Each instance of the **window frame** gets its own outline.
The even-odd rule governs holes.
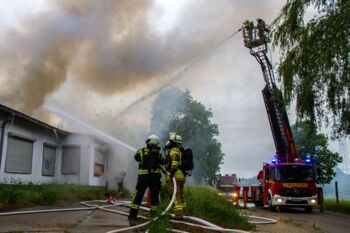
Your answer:
[[[30,175],[32,174],[33,166],[34,146],[34,142],[37,140],[34,138],[28,137],[26,136],[11,132],[8,132],[7,142],[6,153],[5,166],[4,171],[5,173],[20,174]],[[8,170],[8,163],[9,153],[8,155],[9,143],[11,138],[12,138],[24,141],[29,142],[32,144],[32,148],[30,162],[31,162],[30,167],[30,171],[28,172],[20,171]]]
[[[53,144],[48,143],[44,143],[43,145],[42,160],[42,176],[51,177],[55,177],[56,173],[56,166],[57,154],[57,150],[58,146]],[[43,165],[44,167],[44,155],[45,147],[49,147],[50,148],[55,149],[54,158],[54,168],[53,175],[44,174],[43,171],[44,173]]]
[[[95,147],[94,150],[94,164],[93,168],[94,170],[93,174],[94,172],[94,177],[101,177],[105,175],[106,169],[106,155],[105,150],[101,149],[102,148]],[[99,151],[103,157],[103,164],[96,162],[96,151]],[[95,168],[96,166],[101,168],[102,166],[102,173],[100,174],[96,174],[96,170]]]
[[[75,145],[71,144],[73,145],[64,145],[62,146],[61,161],[61,174],[64,175],[79,175],[81,170],[81,145]],[[67,173],[63,172],[63,150],[66,148],[79,148],[79,152],[80,152],[78,156],[79,156],[79,164],[77,173]]]

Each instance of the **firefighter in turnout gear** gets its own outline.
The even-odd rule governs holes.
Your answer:
[[[170,133],[169,141],[168,141],[165,149],[167,150],[166,164],[166,168],[170,175],[166,175],[166,182],[169,193],[172,195],[173,191],[173,182],[172,178],[175,177],[177,187],[176,198],[174,202],[174,210],[175,218],[182,219],[184,215],[184,211],[187,206],[183,196],[183,192],[185,181],[185,175],[181,168],[182,168],[183,155],[182,140],[181,136],[174,133]]]
[[[161,176],[160,165],[163,164],[163,158],[160,152],[159,141],[158,137],[155,135],[150,135],[146,141],[147,146],[142,148],[138,150],[134,156],[135,160],[139,163],[138,178],[136,188],[136,193],[134,194],[130,208],[130,212],[129,217],[130,225],[134,225],[144,194],[147,188],[151,189],[150,190],[151,198],[151,216],[155,214],[157,206],[159,202],[159,193],[161,186]]]
[[[269,42],[268,33],[270,32],[269,27],[270,26],[267,26],[264,20],[260,18],[257,18],[257,25],[256,27],[258,31],[258,36],[262,41]]]
[[[254,23],[252,21],[246,20],[245,20],[243,24],[243,28],[245,29],[247,33],[245,34],[244,35],[244,41],[246,45],[252,41],[253,39],[253,35]]]

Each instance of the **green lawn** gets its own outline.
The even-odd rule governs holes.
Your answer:
[[[335,199],[325,199],[324,204],[324,208],[325,210],[329,210],[343,213],[350,214],[350,200],[340,200],[338,205]]]
[[[98,187],[75,185],[69,185],[47,184],[35,185],[31,184],[27,185],[16,185],[0,184],[0,209],[10,209],[27,206],[38,205],[51,205],[56,204],[60,202],[72,202],[84,200],[104,199],[105,195],[104,187]]]

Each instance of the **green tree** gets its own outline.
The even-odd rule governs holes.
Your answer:
[[[309,121],[314,131],[317,125],[324,123],[328,124],[331,123],[336,134],[342,132],[350,134],[350,25],[350,0],[289,0],[284,6],[280,14],[275,20],[273,34],[274,44],[280,47],[282,55],[278,69],[279,74],[283,81],[283,87],[285,100],[289,104],[296,99],[296,108],[299,121]],[[310,18],[311,11],[317,12],[314,16]]]
[[[303,159],[307,155],[311,155],[314,162],[314,165],[317,171],[317,183],[321,184],[330,183],[336,174],[334,169],[336,165],[342,161],[342,159],[338,153],[331,152],[328,148],[328,138],[324,134],[320,134],[314,131],[310,134],[308,127],[310,126],[306,123],[302,122],[292,126],[292,129],[296,145],[300,155]]]
[[[175,132],[182,136],[183,140],[183,147],[193,149],[195,169],[193,171],[193,178],[196,183],[201,183],[212,184],[215,179],[215,175],[218,171],[224,155],[221,150],[221,145],[217,138],[219,134],[218,125],[210,121],[213,115],[210,109],[206,109],[204,105],[192,98],[189,91],[184,92],[177,88],[169,88],[160,93],[153,103],[152,118],[150,127],[151,133],[155,133],[159,135],[163,144],[167,141],[169,132]]]

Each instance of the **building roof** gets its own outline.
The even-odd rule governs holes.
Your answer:
[[[13,109],[1,104],[0,105],[0,112],[3,112],[9,114],[9,117],[17,118],[34,124],[41,127],[52,130],[58,133],[63,134],[68,134],[68,132],[55,127],[50,125],[46,123],[31,117],[25,114]]]

